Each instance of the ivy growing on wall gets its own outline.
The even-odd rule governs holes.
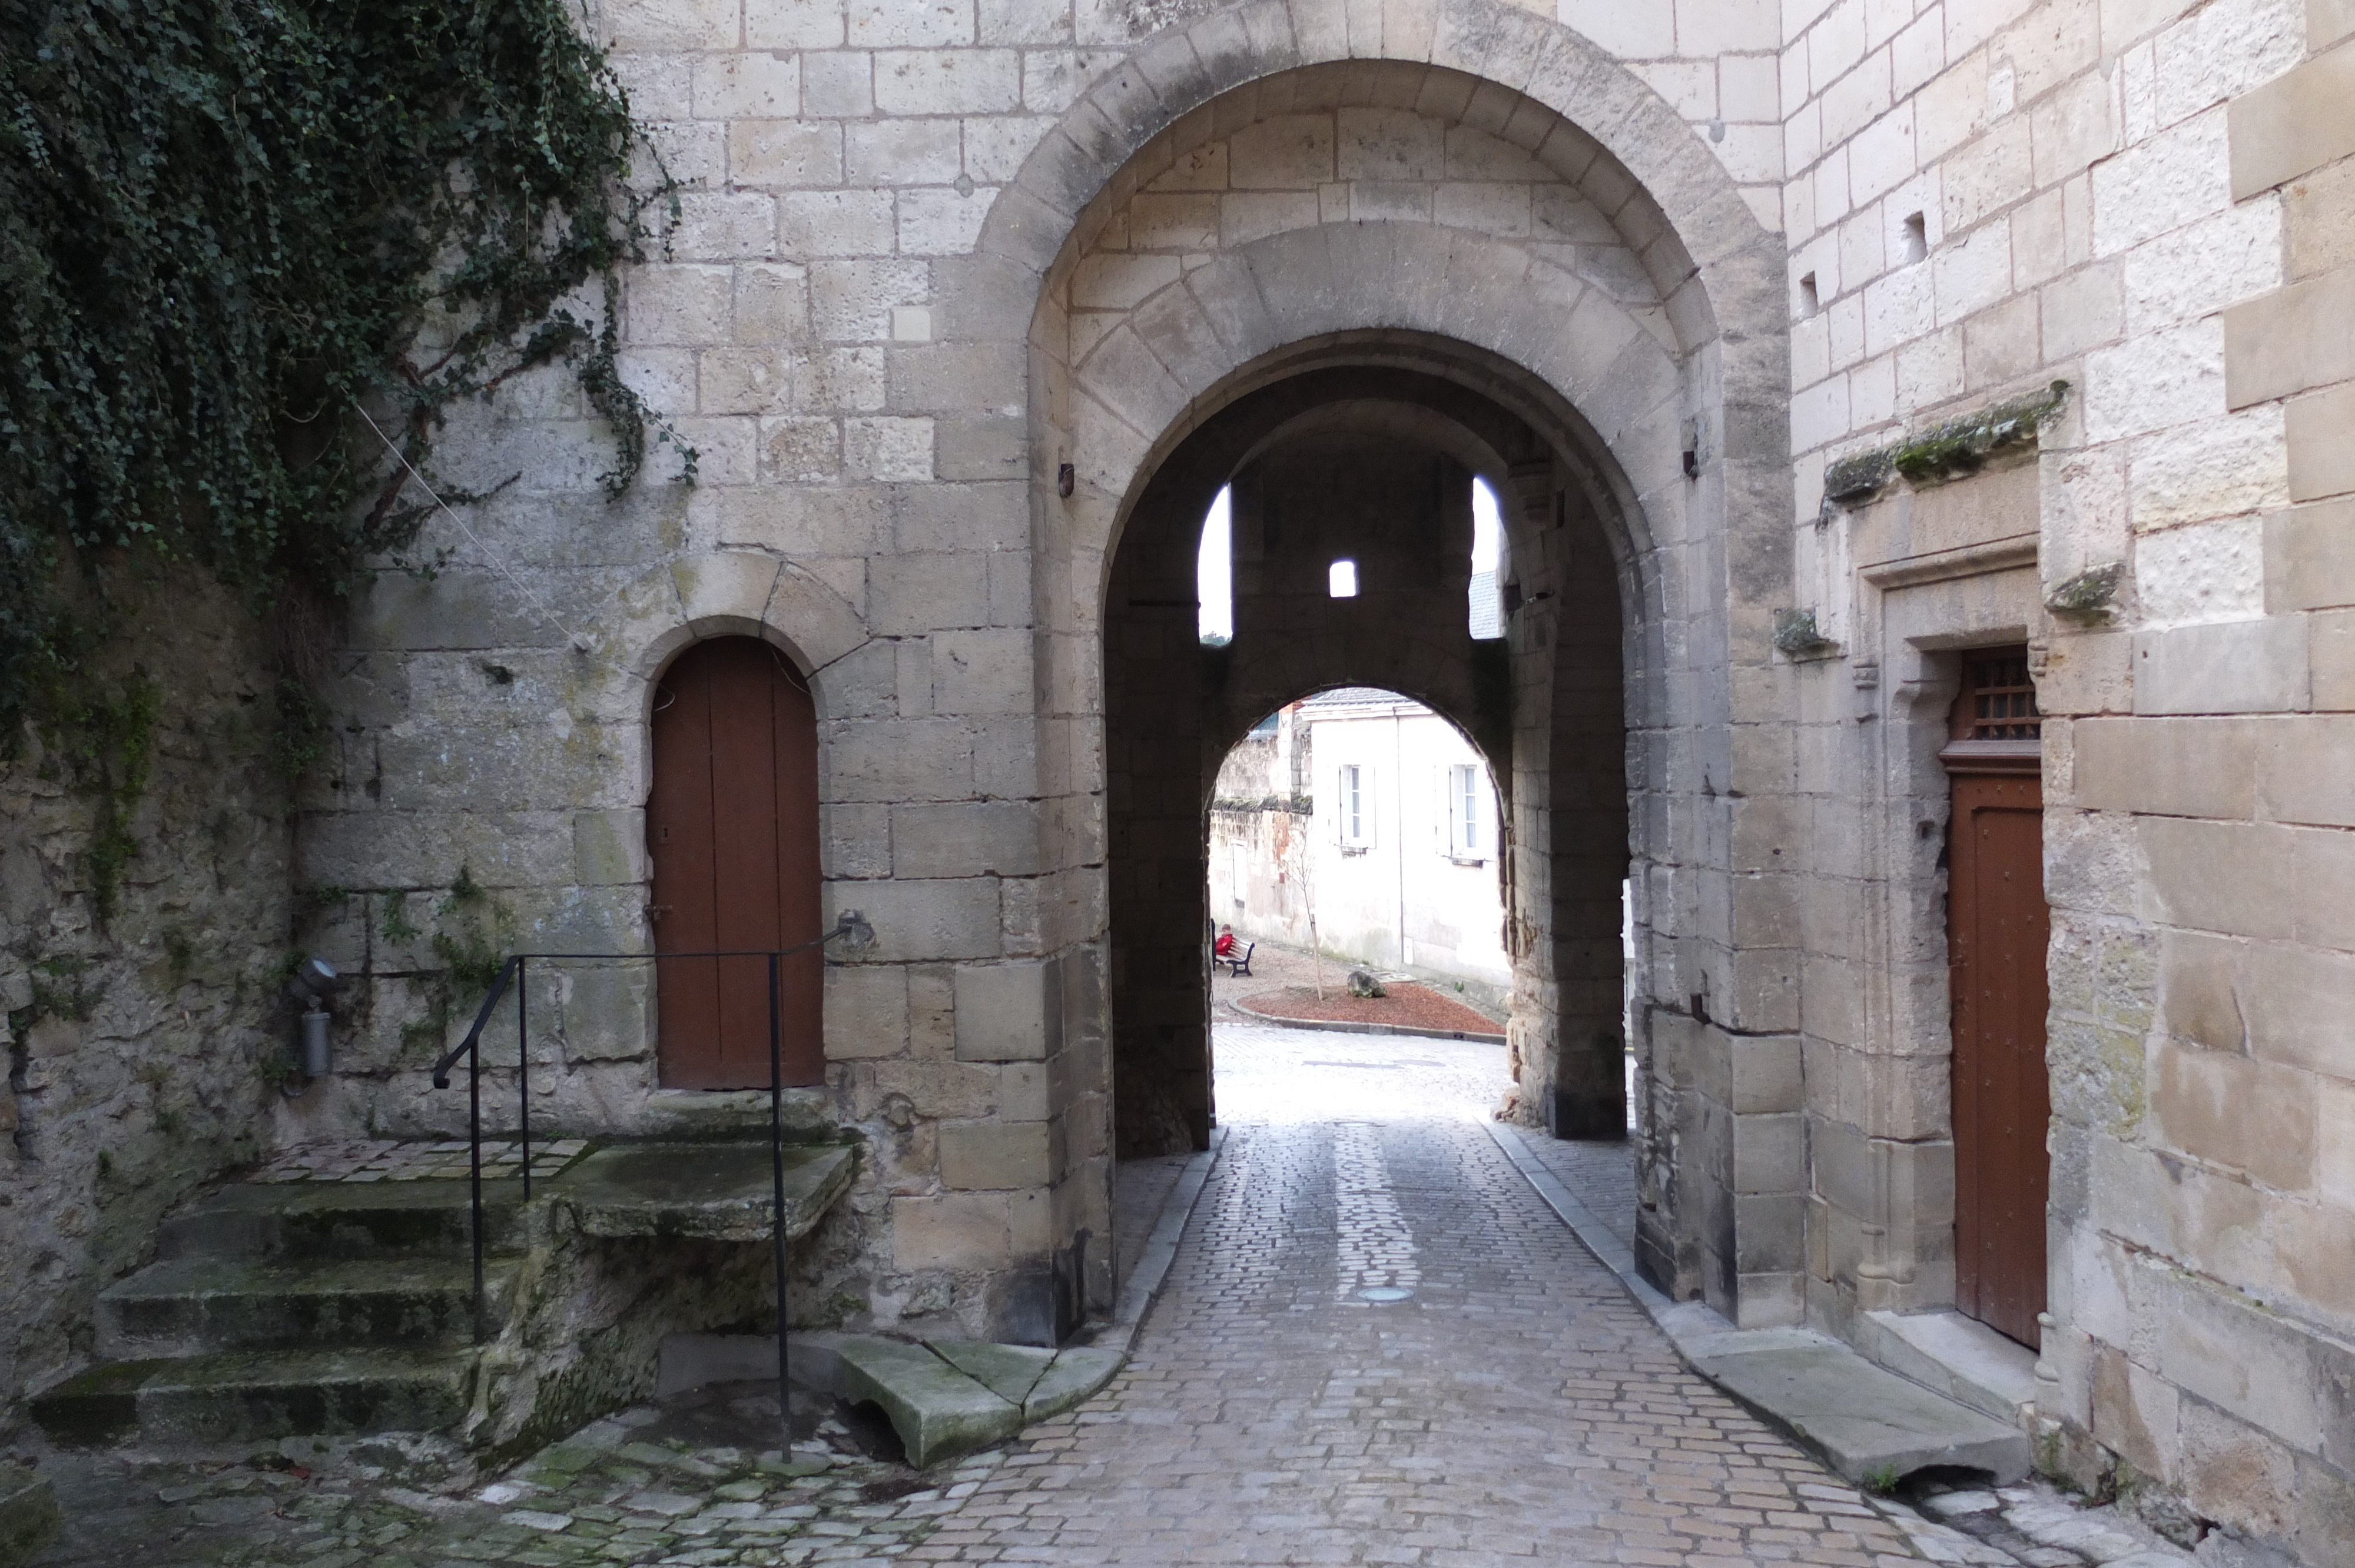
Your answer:
[[[608,492],[628,487],[646,459],[651,414],[616,373],[616,270],[650,239],[649,216],[675,189],[645,158],[623,90],[561,0],[18,0],[0,7],[0,751],[14,747],[28,717],[55,731],[89,717],[91,660],[115,632],[107,574],[207,571],[271,619],[291,676],[305,673],[288,640],[316,646],[363,560],[410,543],[423,514],[406,464],[422,470],[443,414],[456,399],[491,396],[521,370],[563,363],[617,437]],[[356,412],[363,408],[403,453],[398,463]]]

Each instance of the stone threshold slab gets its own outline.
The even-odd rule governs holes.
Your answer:
[[[2030,1472],[2033,1453],[2028,1435],[1874,1364],[1839,1340],[1802,1327],[1742,1330],[1703,1302],[1674,1302],[1637,1273],[1632,1250],[1534,1157],[1519,1128],[1491,1121],[1488,1129],[1508,1159],[1580,1240],[1615,1276],[1691,1369],[1813,1450],[1849,1482],[1886,1489],[1909,1473],[1931,1467],[1957,1467],[1988,1472],[1999,1485],[2015,1482]]]
[[[1068,1410],[1104,1387],[1124,1364],[1146,1313],[1166,1281],[1180,1240],[1225,1140],[1225,1129],[1214,1129],[1210,1148],[1193,1156],[1178,1176],[1109,1322],[1084,1329],[1060,1350],[939,1338],[916,1340],[823,1330],[792,1333],[787,1347],[793,1381],[805,1387],[879,1407],[900,1437],[911,1463],[921,1469],[1016,1435],[1026,1426]],[[773,1379],[776,1370],[775,1342],[763,1335],[671,1335],[663,1343],[657,1393],[666,1395],[716,1381]]]

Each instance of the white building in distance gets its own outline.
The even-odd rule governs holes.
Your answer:
[[[1465,983],[1465,990],[1497,1004],[1509,993],[1511,964],[1503,944],[1500,824],[1493,778],[1479,752],[1455,726],[1423,705],[1394,692],[1352,686],[1323,693],[1271,715],[1231,751],[1218,777],[1209,822],[1210,916],[1246,940],[1268,940],[1384,969]]]

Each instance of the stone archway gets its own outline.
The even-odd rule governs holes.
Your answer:
[[[1252,722],[1300,693],[1351,683],[1412,695],[1457,724],[1488,759],[1505,801],[1516,1075],[1532,1109],[1564,1135],[1616,1131],[1625,1122],[1617,1062],[1622,1033],[1621,889],[1628,846],[1622,684],[1623,555],[1583,493],[1576,436],[1518,413],[1465,381],[1490,366],[1460,345],[1394,335],[1319,345],[1292,359],[1292,375],[1252,386],[1199,425],[1156,467],[1130,512],[1109,576],[1103,621],[1114,1102],[1122,1153],[1165,1152],[1206,1141],[1212,1115],[1204,906],[1207,814],[1220,761]],[[1507,576],[1518,602],[1503,641],[1475,641],[1465,614],[1475,474],[1508,500]],[[1194,553],[1209,498],[1232,486],[1235,636],[1227,647],[1203,647],[1194,635]],[[1344,599],[1327,594],[1327,567],[1339,556],[1357,562],[1359,594]]]
[[[996,196],[972,259],[935,272],[935,323],[977,353],[1016,298],[1035,300],[1026,341],[992,350],[1028,387],[1027,430],[983,420],[956,432],[957,462],[977,474],[1028,467],[1041,812],[1063,825],[1041,865],[1052,896],[1020,928],[1059,978],[1060,1037],[1084,1059],[1071,1073],[1059,1216],[1092,1212],[1113,1118],[1111,933],[1120,789],[1104,672],[1116,556],[1161,465],[1208,420],[1324,352],[1337,365],[1418,365],[1518,412],[1555,444],[1547,465],[1505,493],[1520,528],[1592,527],[1582,559],[1542,546],[1518,557],[1552,577],[1521,585],[1531,605],[1580,583],[1609,583],[1621,637],[1601,696],[1595,677],[1514,688],[1516,736],[1551,738],[1556,686],[1576,708],[1607,707],[1625,763],[1613,810],[1625,811],[1636,966],[1632,1008],[1618,1006],[1619,884],[1612,884],[1612,1020],[1625,1018],[1645,1070],[1643,1262],[1667,1288],[1733,1305],[1740,1273],[1796,1280],[1798,1255],[1734,1262],[1733,1118],[1721,1072],[1739,1035],[1796,1029],[1783,912],[1753,893],[1737,863],[1734,803],[1796,792],[1772,747],[1743,743],[1795,716],[1764,631],[1789,592],[1786,344],[1781,253],[1715,161],[1650,88],[1573,33],[1491,0],[1443,0],[1417,27],[1353,29],[1326,0],[1292,0],[1256,11],[1266,37],[1218,16],[1166,32],[1089,89]],[[1559,1044],[1602,1033],[1563,1015],[1559,1000],[1522,1011],[1542,1039],[1524,1053],[1523,1103],[1561,1125],[1591,1125]],[[1552,955],[1560,911],[1548,876],[1517,881],[1516,938]],[[1515,804],[1594,802],[1516,746]],[[1214,231],[1167,207],[1224,156]],[[1331,149],[1332,169],[1271,178],[1296,137],[1312,164]],[[1673,1060],[1652,1052],[1656,1019],[1672,1024]],[[1236,180],[1238,147],[1263,164]]]

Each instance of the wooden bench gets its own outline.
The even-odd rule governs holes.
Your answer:
[[[1251,974],[1251,959],[1256,942],[1244,942],[1239,944],[1234,953],[1224,956],[1213,954],[1212,962],[1214,969],[1225,965],[1232,977],[1239,977]]]

